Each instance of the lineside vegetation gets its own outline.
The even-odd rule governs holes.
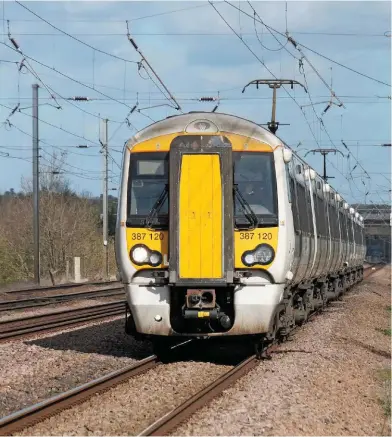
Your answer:
[[[102,279],[103,269],[101,207],[101,200],[86,193],[77,194],[71,187],[70,183],[60,171],[57,159],[49,166],[40,172],[40,241],[41,275],[44,281],[52,279],[55,283],[64,282],[66,278],[67,260],[69,265],[69,270],[72,275],[73,257],[81,257],[81,271],[82,277],[92,280]],[[33,266],[33,214],[32,185],[30,180],[23,180],[21,192],[16,192],[12,189],[0,195],[0,283],[7,283],[30,280],[34,277]],[[116,270],[114,255],[114,233],[115,215],[117,199],[112,198],[109,207],[109,231],[111,235],[109,243],[109,270],[111,275],[116,275]]]

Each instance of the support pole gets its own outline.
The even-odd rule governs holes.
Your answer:
[[[274,129],[276,125],[276,104],[277,90],[276,92],[278,85],[280,88],[280,85],[276,84],[274,84],[273,87],[273,97],[272,106],[271,123],[272,129]]]
[[[109,276],[109,270],[108,247],[108,120],[106,119],[102,121],[102,128],[101,130],[102,136],[101,140],[103,157],[103,165],[104,169],[103,174],[103,199],[102,203],[103,225],[103,253],[104,273],[104,277],[107,279]]]
[[[32,84],[33,96],[32,118],[33,122],[32,128],[33,136],[32,134],[33,142],[33,223],[34,245],[34,281],[40,286],[40,247],[39,224],[39,133],[38,126],[39,128],[38,117],[38,92],[39,84]]]
[[[328,152],[326,154],[325,152],[321,154],[323,154],[323,178],[325,182],[327,182],[327,178],[326,165],[326,156]]]

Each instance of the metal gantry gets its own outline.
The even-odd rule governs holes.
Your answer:
[[[332,176],[327,176],[326,167],[326,156],[330,153],[334,153],[336,156],[336,152],[340,153],[344,158],[344,155],[340,150],[333,148],[329,149],[314,149],[307,152],[304,156],[305,158],[310,152],[314,153],[312,154],[319,153],[324,156],[323,157],[323,178],[325,182],[328,182],[328,179],[335,178]]]
[[[243,87],[242,93],[244,93],[247,87],[251,85],[255,85],[258,90],[259,85],[267,85],[273,90],[272,111],[271,116],[271,120],[267,124],[269,130],[274,134],[275,134],[278,129],[279,125],[289,125],[285,123],[281,123],[276,121],[276,105],[277,89],[281,88],[282,85],[290,85],[292,90],[294,87],[294,85],[300,85],[307,93],[307,90],[305,86],[299,82],[295,80],[289,79],[257,79],[250,82]]]

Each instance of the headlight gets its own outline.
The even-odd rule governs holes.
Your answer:
[[[266,244],[262,244],[258,246],[253,250],[244,252],[241,258],[244,265],[250,267],[257,264],[262,265],[266,265],[272,262],[274,258],[275,254],[274,249],[270,245]]]
[[[133,263],[140,266],[147,264],[155,267],[161,264],[163,259],[161,253],[157,251],[150,250],[147,246],[141,244],[133,247],[130,252],[130,256]]]
[[[132,249],[130,254],[132,259],[135,263],[136,264],[145,264],[148,260],[148,253],[147,249],[143,246],[139,245],[140,246],[136,246]]]

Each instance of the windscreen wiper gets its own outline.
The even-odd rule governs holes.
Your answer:
[[[167,183],[156,201],[152,207],[148,215],[145,220],[145,226],[148,228],[152,228],[153,223],[153,219],[157,216],[165,201],[168,196],[168,185]]]
[[[234,194],[236,195],[242,209],[246,218],[247,218],[251,226],[247,229],[251,230],[255,229],[258,225],[258,219],[256,215],[247,201],[239,190],[238,188],[238,184],[234,184]]]

